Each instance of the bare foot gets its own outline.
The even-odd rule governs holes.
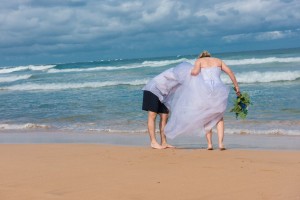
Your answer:
[[[165,148],[175,148],[175,147],[167,143],[163,143],[161,146]]]
[[[212,144],[208,144],[207,150],[213,150],[213,148]]]
[[[163,149],[166,148],[162,146],[157,143],[151,143],[151,147],[154,149]]]
[[[226,149],[222,143],[220,146],[219,144],[219,150],[222,151],[226,150]]]

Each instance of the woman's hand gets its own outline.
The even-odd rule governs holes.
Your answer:
[[[191,72],[191,75],[195,76],[199,74],[200,71],[197,69],[193,68]]]
[[[240,91],[238,86],[237,86],[233,89],[236,91],[236,95],[239,96],[241,95]]]

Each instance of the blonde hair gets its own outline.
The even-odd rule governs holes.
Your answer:
[[[208,51],[204,51],[197,57],[200,58],[207,57],[211,57],[211,55]]]

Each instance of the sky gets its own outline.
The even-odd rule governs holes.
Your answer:
[[[196,55],[204,49],[213,52],[232,52],[241,51],[300,47],[300,0],[184,0],[77,0],[0,0],[0,66],[10,66],[30,64],[43,64],[101,60],[102,59],[110,59],[170,56],[175,55]]]

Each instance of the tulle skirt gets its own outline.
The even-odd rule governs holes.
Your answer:
[[[178,87],[174,93],[170,94],[170,97],[168,97],[166,102],[164,102],[170,111],[170,117],[167,124],[165,128],[165,133],[168,138],[172,139],[179,135],[191,135],[204,136],[206,132],[213,128],[222,117],[226,109],[229,91],[229,87],[225,85],[220,81],[204,80],[202,76],[198,75],[199,76],[189,76],[182,85]]]

